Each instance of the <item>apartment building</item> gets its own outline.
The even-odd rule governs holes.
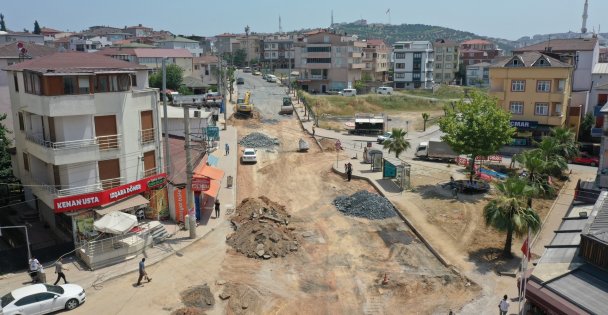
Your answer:
[[[134,37],[148,37],[153,35],[153,29],[149,27],[146,27],[141,24],[134,26],[126,27],[123,31],[130,34]]]
[[[442,39],[437,39],[433,44],[433,49],[435,54],[434,63],[434,82],[437,83],[446,84],[455,83],[460,66],[459,49],[459,43],[455,41]]]
[[[363,77],[368,76],[372,81],[379,82],[384,82],[388,81],[388,74],[390,61],[391,47],[386,44],[382,39],[370,39],[366,41],[366,46],[363,50],[363,56],[362,60],[365,64],[365,68],[363,70]]]
[[[243,36],[239,37],[240,47],[245,50],[246,54],[246,62],[250,63],[252,61],[257,62],[261,59],[262,51],[262,40],[260,36],[256,34],[249,34],[249,36]]]
[[[460,56],[461,62],[465,65],[470,65],[485,62],[491,63],[495,58],[502,55],[502,50],[497,47],[497,45],[489,41],[480,39],[474,39],[462,42],[461,42],[459,46],[460,52]]]
[[[294,50],[294,43],[296,39],[295,35],[272,35],[264,37],[261,46],[262,50],[260,64],[262,69],[268,69],[272,72],[278,69],[283,70],[283,72],[288,71],[289,68],[295,68],[294,59],[295,55]]]
[[[326,30],[318,30],[312,32],[306,33],[294,43],[295,63],[295,68],[299,73],[298,82],[302,88],[306,91],[317,93],[323,93],[333,90],[341,90],[353,85],[357,80],[361,80],[362,70],[366,67],[362,60],[363,50],[367,46],[365,42],[357,40],[357,38],[352,36],[347,36]]]
[[[466,66],[466,86],[489,87],[489,70],[491,64],[486,62],[475,64]]]
[[[76,52],[63,52],[37,58],[7,67],[12,115],[15,122],[14,139],[16,150],[13,168],[14,175],[24,184],[26,202],[55,233],[74,240],[75,244],[95,236],[92,226],[93,218],[100,217],[100,211],[134,210],[147,204],[152,195],[157,196],[166,195],[162,169],[159,132],[160,120],[157,108],[157,91],[148,87],[148,67],[95,54]],[[168,204],[153,202],[148,209]],[[168,211],[156,208],[157,212]]]
[[[237,35],[228,33],[224,33],[215,36],[215,42],[214,44],[215,52],[219,54],[226,53],[232,53],[240,48],[240,42]]]
[[[188,39],[182,37],[174,36],[167,39],[156,41],[155,46],[166,49],[186,49],[191,53],[193,57],[199,57],[203,55],[203,50],[200,45],[198,41]]]
[[[551,128],[567,125],[566,117],[571,88],[571,79],[572,66],[549,56],[536,52],[527,52],[492,64],[490,68],[490,95],[498,100],[498,104],[506,111],[510,112],[512,116],[511,124],[517,128],[517,133],[514,137],[514,145],[524,146],[531,145],[533,140],[539,140],[550,132]]]
[[[186,49],[165,49],[157,48],[153,49],[149,48],[134,48],[133,52],[136,58],[136,62],[147,67],[152,73],[161,70],[163,58],[167,58],[166,63],[167,65],[171,64],[175,64],[182,68],[184,77],[193,75],[193,55]]]
[[[434,82],[433,72],[434,52],[432,43],[428,41],[397,41],[393,46],[393,52],[394,88],[399,89],[415,89],[419,88],[426,89],[432,89]]]
[[[8,43],[13,42],[20,42],[27,43],[44,44],[44,36],[41,34],[37,34],[22,32],[12,32],[0,31],[0,44]]]

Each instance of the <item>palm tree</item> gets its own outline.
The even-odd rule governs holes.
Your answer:
[[[565,152],[570,150],[558,142],[560,141],[553,137],[545,137],[541,142],[537,144],[540,156],[545,159],[546,164],[544,168],[544,172],[548,175],[558,176],[562,175],[563,171],[567,170],[568,167],[566,158],[563,154],[570,154]]]
[[[547,195],[552,195],[555,191],[553,187],[549,185],[546,176],[550,170],[559,167],[560,163],[563,162],[563,158],[557,161],[548,160],[545,152],[540,149],[534,149],[532,150],[525,151],[515,157],[516,161],[522,164],[528,173],[526,178],[529,185],[533,187],[536,194]],[[528,207],[532,207],[532,196],[528,196]]]
[[[246,58],[248,63],[248,67],[252,66],[251,65],[250,63],[249,52],[249,43],[248,36],[249,38],[250,27],[247,25],[244,29],[246,36],[246,54]]]
[[[430,115],[429,114],[425,112],[426,113],[422,113],[423,123],[423,132],[426,131],[426,125],[430,117]]]
[[[507,233],[505,244],[503,250],[503,256],[509,258],[513,257],[511,252],[513,233],[519,236],[524,235],[529,229],[535,232],[539,230],[541,225],[540,218],[534,209],[527,205],[526,199],[535,194],[534,187],[527,185],[526,181],[518,177],[509,177],[508,179],[495,185],[498,194],[484,208],[484,217],[486,225],[490,225],[500,231],[506,231]]]
[[[558,154],[562,156],[567,160],[571,160],[579,155],[580,153],[579,147],[575,139],[575,133],[570,129],[566,127],[559,127],[551,130],[551,138],[555,139],[558,145],[556,150]]]
[[[388,139],[383,142],[383,148],[388,149],[388,153],[395,152],[397,158],[399,158],[399,155],[410,148],[411,146],[410,142],[405,138],[408,133],[401,128],[392,128],[392,136]]]

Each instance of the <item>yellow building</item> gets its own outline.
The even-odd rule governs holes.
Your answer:
[[[511,123],[517,130],[513,145],[530,145],[532,139],[539,139],[550,132],[552,127],[565,126],[571,88],[571,79],[572,66],[543,54],[536,52],[525,52],[525,53],[507,58],[492,64],[489,75],[490,79],[490,95],[498,100],[498,105],[512,114]]]

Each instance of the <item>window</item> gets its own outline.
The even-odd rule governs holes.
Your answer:
[[[405,78],[405,73],[394,73],[394,77],[396,78],[403,79]]]
[[[78,90],[80,94],[85,94],[90,93],[90,90],[89,77],[78,77]]]
[[[331,58],[306,58],[307,63],[331,63]]]
[[[537,82],[537,92],[550,92],[551,88],[551,81],[545,80],[540,80],[538,81]]]
[[[561,116],[562,114],[562,104],[560,103],[555,103],[554,106],[554,110],[553,112],[555,116]]]
[[[563,79],[559,79],[561,80],[558,80],[558,91],[564,91],[565,87],[565,82],[567,81]]]
[[[27,171],[31,170],[29,168],[29,159],[27,153],[22,153],[24,168]]]
[[[445,66],[446,69],[451,69],[452,68],[452,64],[450,63],[446,63]]]
[[[548,114],[548,104],[546,103],[536,103],[535,106],[535,115],[542,116],[547,116]]]
[[[446,51],[449,53],[453,52],[454,47],[453,49],[453,47],[448,47],[447,46]]]
[[[42,94],[41,85],[41,77],[39,74],[31,72],[24,72],[25,93],[26,92],[32,94],[40,95]]]
[[[511,102],[510,105],[510,110],[511,114],[518,115],[522,115],[523,113],[523,109],[524,105],[523,102]]]
[[[441,69],[442,68],[442,64],[440,63],[436,63],[435,66],[436,69]]]
[[[452,61],[453,60],[453,56],[451,55],[446,55],[445,58],[446,61]]]
[[[395,66],[396,69],[405,69],[405,63],[396,63]]]
[[[521,92],[525,91],[525,81],[523,80],[512,80],[512,84],[511,91],[516,92]]]
[[[19,87],[17,74],[15,72],[14,77],[14,81],[15,91],[18,92],[19,92]]]
[[[76,86],[75,77],[71,76],[64,76],[63,79],[64,90],[64,94],[69,95],[76,94],[75,92]]]
[[[20,130],[24,131],[25,127],[24,129],[24,119],[23,114],[22,112],[18,112],[18,114],[19,126]]]
[[[16,302],[15,303],[16,306],[23,306],[35,303],[37,302],[37,299],[36,294],[34,294],[22,298]]]
[[[443,55],[438,55],[437,57],[436,55],[436,60],[439,61],[443,61]]]
[[[307,52],[329,52],[331,51],[331,47],[307,47]]]
[[[395,53],[395,59],[405,59],[406,53],[402,52],[399,52]]]
[[[416,52],[413,54],[413,58],[418,59],[420,59],[422,57],[422,53],[420,52]]]
[[[421,76],[421,74],[419,73],[413,73],[412,76],[413,79],[416,80],[420,80]]]

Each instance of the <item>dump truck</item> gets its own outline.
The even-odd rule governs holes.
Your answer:
[[[420,143],[417,148],[415,154],[417,158],[429,160],[433,160],[454,161],[458,156],[447,143],[444,142],[439,139],[431,139],[431,140]]]
[[[237,113],[238,114],[246,116],[251,116],[253,112],[253,108],[254,106],[251,99],[251,93],[252,92],[248,91],[243,94],[239,95],[237,99],[236,109]]]
[[[282,114],[291,115],[293,114],[293,106],[291,97],[283,97],[283,98],[279,114],[284,115]]]

